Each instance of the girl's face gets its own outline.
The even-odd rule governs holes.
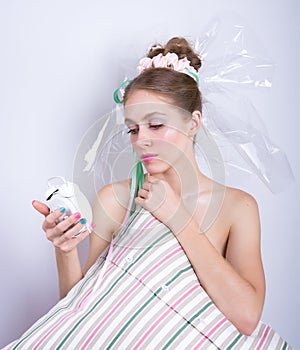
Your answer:
[[[165,172],[172,167],[176,167],[184,157],[189,157],[190,153],[193,149],[193,138],[189,134],[191,123],[191,114],[173,105],[164,98],[154,93],[144,90],[136,90],[127,100],[125,106],[125,120],[133,147],[138,157],[143,163],[145,167],[150,174],[156,174]]]

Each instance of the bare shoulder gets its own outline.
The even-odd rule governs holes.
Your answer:
[[[261,256],[261,233],[260,220],[258,206],[256,199],[250,194],[242,190],[234,188],[226,188],[226,209],[230,217],[230,226],[226,250],[226,259],[242,277],[254,287],[260,297],[259,302],[263,305],[265,289],[265,283],[263,267]]]
[[[207,204],[212,205],[211,203],[215,203],[215,211],[219,213],[218,216],[219,221],[224,227],[228,227],[232,226],[235,222],[241,220],[241,216],[247,215],[247,213],[253,215],[258,214],[258,205],[256,199],[249,193],[240,189],[223,185],[212,180],[209,180],[204,188],[205,191],[200,195],[204,198],[207,198]]]
[[[230,187],[226,187],[226,191],[225,200],[226,209],[229,211],[229,215],[231,219],[231,226],[233,227],[239,222],[248,218],[253,220],[254,218],[259,219],[259,213],[258,204],[255,198],[251,194],[240,189]]]
[[[126,180],[111,184],[105,186],[98,191],[93,208],[93,222],[95,226],[89,238],[90,243],[89,248],[89,253],[85,268],[84,269],[84,275],[94,263],[99,256],[109,244],[114,236],[118,231],[126,213],[130,194],[130,180]]]
[[[93,211],[93,219],[97,227],[95,230],[96,234],[100,227],[102,232],[107,231],[105,232],[113,233],[117,230],[120,224],[121,224],[126,213],[129,202],[130,192],[130,180],[129,179],[106,185],[99,190],[94,204]]]
[[[249,256],[252,260],[255,256],[258,266],[260,259],[260,245],[261,231],[259,209],[256,199],[250,194],[242,190],[234,188],[226,188],[225,210],[229,218],[229,232],[227,246],[227,259],[231,261],[235,265],[241,265],[245,263],[243,259]]]
[[[129,199],[130,189],[130,179],[125,180],[113,183],[106,185],[99,190],[97,194],[97,198],[105,204],[109,206],[111,205],[115,207],[116,206],[120,205],[121,206],[126,206]]]

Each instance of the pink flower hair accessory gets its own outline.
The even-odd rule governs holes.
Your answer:
[[[187,74],[193,78],[199,84],[199,78],[196,69],[191,65],[189,60],[185,57],[180,60],[176,53],[172,53],[168,52],[165,56],[161,53],[153,57],[154,58],[145,57],[140,60],[137,68],[139,75],[144,71],[149,68],[167,68],[172,69],[179,72]]]

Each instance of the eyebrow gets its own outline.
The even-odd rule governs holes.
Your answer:
[[[144,116],[141,120],[143,120],[150,119],[152,116],[157,115],[162,116],[166,116],[166,114],[161,112],[155,111],[150,113],[149,113]],[[137,123],[129,118],[125,118],[125,124],[127,125],[133,123],[131,124],[135,124]],[[164,120],[167,118],[161,117],[158,119],[164,119]]]

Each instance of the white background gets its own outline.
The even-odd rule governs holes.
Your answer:
[[[72,174],[73,158],[79,141],[86,129],[101,115],[106,114],[113,106],[112,93],[124,78],[124,74],[132,69],[151,43],[160,38],[168,38],[175,35],[195,38],[211,18],[224,10],[234,11],[242,16],[263,43],[266,50],[277,64],[273,88],[257,101],[257,107],[268,129],[270,136],[287,154],[297,180],[283,192],[275,196],[255,178],[248,182],[244,189],[253,194],[259,203],[262,226],[262,247],[267,283],[267,293],[263,321],[270,324],[295,348],[300,348],[298,317],[299,307],[299,268],[300,264],[298,219],[299,173],[298,155],[299,143],[299,116],[296,112],[296,106],[299,78],[298,68],[299,62],[299,28],[296,23],[299,18],[299,6],[296,0],[253,0],[167,1],[96,1],[62,0],[42,1],[0,0],[0,56],[1,178],[0,185],[1,249],[0,347],[17,337],[58,300],[58,288],[54,253],[51,245],[45,238],[41,229],[42,217],[31,208],[32,199],[43,199],[47,178],[52,175],[63,175],[70,178]],[[82,249],[83,258],[86,252]]]

